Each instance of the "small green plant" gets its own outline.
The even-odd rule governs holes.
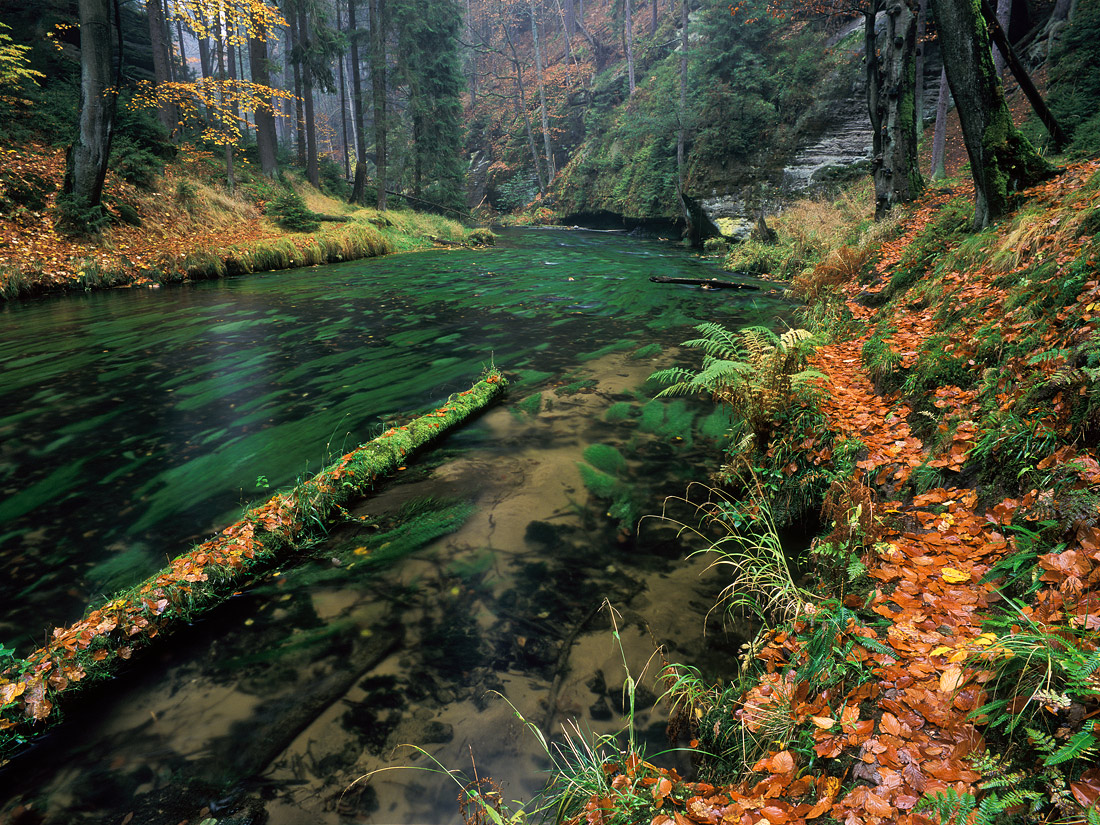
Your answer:
[[[99,204],[89,206],[78,202],[72,194],[62,193],[57,196],[55,203],[58,218],[56,224],[58,231],[66,235],[77,237],[97,236],[109,223],[111,215]]]
[[[764,496],[758,496],[750,510],[739,506],[718,489],[704,488],[710,493],[702,503],[692,502],[688,497],[694,487],[704,485],[693,483],[684,497],[667,498],[661,514],[653,517],[679,526],[679,535],[690,533],[703,540],[707,546],[691,554],[710,553],[716,557],[711,566],[725,568],[731,575],[731,582],[721,593],[714,609],[722,605],[730,613],[753,614],[767,620],[777,618],[788,620],[815,613],[819,597],[798,585]],[[699,519],[699,528],[690,526],[668,515],[670,505],[675,503],[688,504]],[[716,540],[707,533],[720,533]]]
[[[1010,601],[1017,613],[1003,615],[985,623],[989,645],[972,658],[984,668],[992,670],[993,678],[985,685],[990,697],[988,702],[973,712],[973,717],[986,723],[988,739],[993,732],[1019,747],[1030,746],[1036,760],[1045,768],[1055,768],[1100,750],[1100,734],[1091,718],[1093,709],[1100,705],[1100,654],[1092,634],[1069,625],[1054,627],[1036,624],[1024,613],[1022,604]],[[1026,741],[1017,734],[1026,733]]]
[[[316,214],[307,208],[303,198],[297,192],[287,189],[278,195],[268,206],[268,213],[274,216],[276,221],[282,228],[296,232],[314,232],[320,227],[320,220]]]
[[[186,180],[180,180],[177,184],[175,192],[175,200],[189,212],[193,212],[198,204],[198,189],[194,184]]]
[[[854,612],[835,600],[828,600],[820,604],[815,612],[808,616],[809,629],[800,636],[804,641],[804,659],[797,669],[795,678],[799,681],[809,680],[814,684],[822,687],[838,685],[842,688],[841,692],[870,680],[873,675],[868,652],[892,656],[894,651],[878,640]]]

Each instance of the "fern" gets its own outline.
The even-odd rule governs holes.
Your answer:
[[[928,810],[934,815],[939,825],[964,825],[977,806],[976,798],[970,794],[959,795],[954,788],[948,788],[946,791],[923,797],[913,809],[918,812]]]
[[[1080,757],[1090,756],[1096,752],[1098,743],[1090,724],[1089,726],[1073,735],[1065,745],[1044,759],[1044,765],[1048,767],[1061,764],[1070,760]]]
[[[703,336],[685,341],[682,345],[703,350],[704,356],[700,370],[695,372],[679,368],[666,369],[652,374],[651,379],[671,384],[659,393],[657,397],[673,397],[707,392],[717,401],[728,405],[753,431],[757,448],[764,448],[783,413],[797,398],[813,402],[811,387],[815,382],[827,378],[822,373],[806,368],[806,359],[811,347],[811,334],[804,330],[789,330],[780,336],[762,326],[751,326],[734,333],[717,323],[707,322],[695,327]]]

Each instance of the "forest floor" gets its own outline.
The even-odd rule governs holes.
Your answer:
[[[293,183],[311,211],[344,219],[346,223],[326,223],[315,233],[288,232],[263,212],[279,189],[252,171],[244,159],[237,161],[242,184],[232,194],[224,189],[224,171],[209,152],[185,145],[148,190],[138,187],[109,172],[103,194],[111,222],[98,236],[75,237],[58,230],[56,200],[64,178],[64,148],[33,142],[0,150],[4,168],[0,185],[0,300],[27,294],[118,286],[156,286],[169,281],[225,275],[225,262],[289,241],[302,253],[282,266],[245,264],[244,269],[259,271],[312,262],[309,247],[336,238],[342,247],[341,259],[432,246],[437,237],[456,244],[469,242],[468,231],[453,221],[407,210],[380,211],[353,207],[302,182]],[[380,237],[373,244],[350,244],[339,235],[350,225],[367,226]]]
[[[851,243],[793,282],[792,292],[809,300],[818,344],[807,365],[825,376],[818,394],[791,402],[806,415],[785,418],[766,455],[744,455],[755,479],[772,478],[767,506],[818,483],[826,530],[807,551],[815,587],[777,597],[797,614],[760,636],[737,688],[704,690],[673,672],[671,694],[693,736],[707,782],[687,782],[632,755],[605,767],[607,791],[593,794],[575,823],[613,823],[625,808],[652,825],[695,823],[960,823],[1016,815],[1031,821],[1084,822],[1100,801],[1100,733],[1094,721],[1100,711],[1100,449],[1100,160],[1065,165],[1055,178],[1022,194],[1017,212],[985,231],[972,233],[973,186],[958,178],[934,187],[908,208],[889,234]]]

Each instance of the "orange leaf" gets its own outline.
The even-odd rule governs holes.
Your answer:
[[[961,667],[957,662],[949,665],[940,676],[939,685],[940,690],[945,693],[952,693],[958,689],[964,681],[963,672]]]

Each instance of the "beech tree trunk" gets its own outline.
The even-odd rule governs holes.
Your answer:
[[[976,189],[976,202],[973,223],[975,229],[982,229],[1009,211],[1011,195],[1047,177],[1052,170],[1014,126],[993,63],[988,32],[983,21],[980,8],[974,0],[931,0],[938,25],[948,81],[960,120]]]
[[[260,103],[255,108],[256,139],[262,174],[270,178],[275,176],[277,168],[276,156],[277,140],[273,102],[270,94],[261,95]],[[266,41],[251,36],[248,41],[250,66],[252,81],[256,86],[271,87],[270,67]]]
[[[160,0],[146,0],[145,4],[149,25],[155,81],[158,87],[171,81],[172,65],[168,36],[168,31]],[[173,103],[163,102],[159,105],[157,113],[159,121],[169,135],[173,135],[178,126],[179,118],[178,109]]]
[[[535,11],[535,0],[529,0],[529,9],[534,51],[538,81],[538,88],[540,108],[540,115],[547,167],[547,187],[552,186],[555,176],[555,167],[548,121],[543,73],[543,67]]]
[[[946,71],[945,68],[941,70],[932,148],[931,175],[932,180],[937,181],[946,179],[945,158],[945,146],[947,114],[950,94]]]
[[[876,199],[876,220],[884,217],[895,204],[912,200],[923,190],[917,155],[915,92],[915,66],[917,15],[910,3],[900,0],[887,7],[884,43],[879,50],[880,58],[875,61],[877,78],[875,100],[879,111],[872,119],[880,133],[880,140],[872,162]]]
[[[568,36],[572,36],[576,31],[576,10],[574,0],[565,0],[564,5],[564,23],[565,31]]]
[[[658,0],[653,0],[651,7],[650,33],[651,37],[655,35],[658,27]]]
[[[110,151],[115,117],[117,96],[106,91],[112,85],[111,66],[113,33],[110,20],[111,0],[79,0],[81,72],[79,129],[76,140],[69,152],[63,191],[72,195],[77,206],[86,208],[100,205]]]
[[[371,0],[370,34],[371,38],[371,73],[375,137],[377,208],[384,211],[387,207],[386,188],[387,166],[386,89],[386,50],[384,24],[385,0]]]

